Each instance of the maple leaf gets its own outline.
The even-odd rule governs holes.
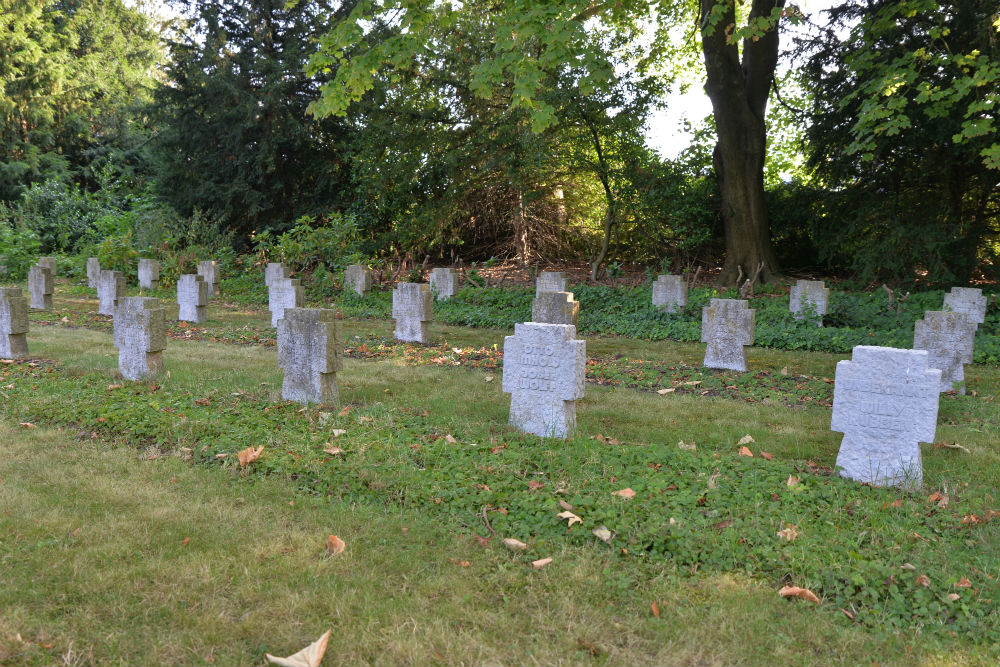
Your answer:
[[[335,535],[329,535],[326,542],[326,550],[328,555],[333,556],[339,555],[344,552],[346,548],[346,544],[342,539]]]
[[[264,448],[264,446],[260,446],[256,448],[251,447],[247,448],[237,453],[237,455],[241,468],[245,468],[249,464],[254,462],[258,459]]]
[[[528,545],[515,538],[504,538],[502,541],[505,547],[512,551],[524,551],[528,549]]]
[[[531,564],[534,569],[540,569],[551,563],[554,560],[550,557],[534,560]]]
[[[268,661],[281,667],[319,667],[326,650],[331,630],[328,630],[315,642],[291,656],[284,658],[274,656],[266,653],[265,656]]]
[[[620,490],[612,492],[611,495],[621,497],[625,499],[631,499],[637,494],[634,490],[630,488],[625,488]]]
[[[810,590],[806,588],[790,586],[784,586],[779,591],[779,595],[786,598],[791,597],[802,599],[816,603],[820,602],[819,598]]]
[[[558,514],[557,516],[560,520],[564,519],[568,520],[567,528],[572,527],[576,523],[582,523],[582,519],[578,516],[571,512],[567,510]]]

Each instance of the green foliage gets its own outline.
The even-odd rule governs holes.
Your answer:
[[[131,231],[123,234],[108,236],[96,245],[96,254],[102,269],[120,271],[129,279],[134,275],[137,268],[139,254],[133,245]]]
[[[0,202],[0,264],[5,265],[8,273],[0,278],[4,281],[12,280],[24,280],[27,276],[29,270],[40,254],[41,244],[36,233],[25,225],[19,211],[3,202]]]
[[[295,226],[280,234],[264,231],[254,236],[255,246],[254,252],[260,263],[282,262],[294,272],[309,271],[325,267],[324,271],[318,271],[319,275],[324,275],[326,269],[342,269],[363,259],[360,250],[361,241],[357,222],[354,216],[335,212],[321,217],[303,216],[295,221]]]

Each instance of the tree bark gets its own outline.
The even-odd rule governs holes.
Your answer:
[[[735,28],[735,0],[700,0],[703,50],[707,75],[705,90],[712,103],[718,139],[713,155],[713,164],[721,193],[726,255],[720,282],[730,284],[735,282],[742,266],[744,275],[753,274],[762,263],[761,281],[771,281],[779,275],[779,267],[771,244],[769,223],[764,195],[763,172],[766,153],[765,112],[777,62],[779,36],[776,24],[756,40],[744,39],[742,63],[737,44],[728,37]],[[783,7],[786,0],[753,0],[749,19],[768,17],[774,9]]]

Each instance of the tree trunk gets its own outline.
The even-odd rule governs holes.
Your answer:
[[[766,151],[765,111],[777,61],[778,47],[778,29],[776,24],[756,40],[744,39],[742,64],[736,42],[728,39],[735,26],[735,0],[701,0],[702,40],[707,76],[705,89],[712,103],[718,139],[713,155],[713,164],[720,188],[725,237],[726,255],[720,282],[733,285],[742,267],[744,275],[753,274],[762,263],[761,280],[768,281],[778,277],[778,264],[771,244],[769,223],[764,196],[763,173]],[[783,7],[785,0],[753,0],[749,20],[768,17],[774,9]]]

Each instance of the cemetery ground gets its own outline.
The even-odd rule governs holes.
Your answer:
[[[164,663],[261,664],[264,652],[288,656],[333,627],[326,664],[390,663],[697,664],[996,664],[1000,639],[999,596],[1000,369],[994,364],[967,367],[968,396],[943,395],[935,444],[924,446],[925,488],[916,494],[859,485],[830,474],[841,436],[829,430],[834,363],[850,354],[751,348],[749,373],[704,371],[698,367],[704,347],[695,343],[588,337],[588,393],[578,404],[578,432],[564,443],[522,435],[506,425],[509,397],[499,390],[504,330],[432,324],[430,347],[393,343],[391,320],[345,319],[346,362],[338,377],[342,406],[308,408],[275,400],[280,383],[267,311],[212,302],[205,326],[171,325],[163,375],[154,382],[128,383],[119,378],[108,318],[95,315],[92,293],[59,284],[53,313],[32,313],[31,361],[0,365],[0,564],[6,576],[0,599],[0,664]],[[821,602],[778,597],[784,584],[809,588]],[[329,533],[345,539],[346,551],[329,557],[323,547]],[[250,445],[264,450],[244,468],[236,455]],[[504,537],[527,543],[525,552],[506,549]]]

